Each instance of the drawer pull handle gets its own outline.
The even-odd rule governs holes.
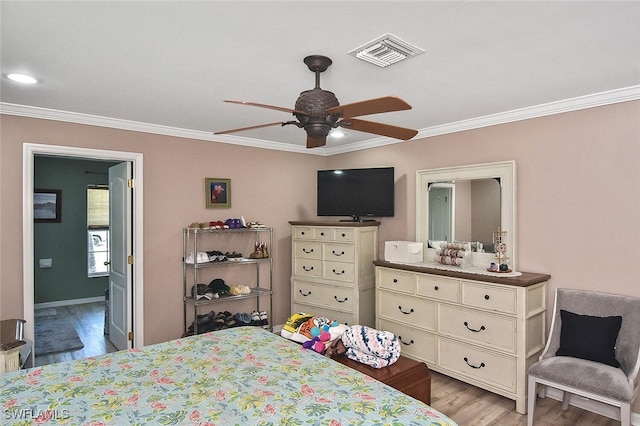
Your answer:
[[[481,326],[480,329],[473,329],[469,327],[468,322],[465,321],[464,324],[466,328],[470,331],[478,333],[477,332],[483,331],[485,330],[485,326]]]
[[[439,286],[435,285],[437,286],[434,286],[434,290],[437,291],[439,290]]]
[[[314,249],[309,249],[311,250],[304,248],[303,247],[302,251],[307,254],[313,253],[314,251]]]
[[[485,300],[489,300],[490,298],[490,296],[488,295],[486,295],[484,296]]]
[[[334,295],[334,298],[337,302],[342,303],[346,302],[348,299],[348,297],[346,297],[342,300],[338,299],[337,296]]]
[[[395,283],[399,282],[398,281],[398,279],[394,278],[393,281]]]
[[[309,267],[303,265],[303,270],[308,272],[313,270],[314,268],[313,266]]]
[[[311,291],[310,290],[307,294],[303,293],[303,292],[300,288],[299,292],[302,296],[306,297],[311,295]]]
[[[485,365],[483,361],[480,365],[481,366],[475,366],[469,363],[468,358],[466,357],[464,357],[464,361],[468,364],[467,365],[471,367],[471,368],[478,369],[485,367]]]
[[[411,310],[407,312],[408,311],[403,311],[402,307],[399,304],[398,308],[403,314],[408,315],[414,312],[413,308],[409,309]]]
[[[343,233],[341,235],[343,238],[347,236],[345,235],[347,234]]]
[[[305,235],[305,232],[303,231],[301,231],[301,235]]]
[[[339,253],[334,250],[332,250],[332,254],[336,256],[340,256],[345,255],[345,252],[343,251]]]
[[[320,235],[323,236],[324,236],[324,232],[321,232]]]
[[[414,340],[412,339],[411,341],[407,343],[403,341],[401,336],[398,336],[399,341],[403,344],[409,346],[409,345],[413,345],[414,344]]]
[[[333,269],[332,272],[337,275],[341,275],[346,273],[345,272],[343,269],[340,273],[340,271],[335,271],[337,270]]]

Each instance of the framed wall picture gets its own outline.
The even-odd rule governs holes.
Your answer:
[[[39,223],[61,223],[61,190],[41,189],[34,189],[33,200],[33,210],[34,222]]]
[[[212,178],[205,178],[205,186],[206,208],[227,208],[231,207],[230,179]]]

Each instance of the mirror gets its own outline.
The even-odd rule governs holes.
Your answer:
[[[472,250],[480,252],[494,252],[493,233],[501,224],[500,212],[501,188],[499,178],[484,178],[430,183],[428,188],[429,194],[429,224],[428,235],[430,241],[467,241],[472,243]]]
[[[515,161],[504,162],[416,171],[417,183],[416,241],[424,242],[426,249],[429,241],[465,241],[472,242],[472,247],[482,247],[485,252],[493,252],[493,233],[500,226],[501,230],[506,232],[506,244],[511,266],[514,270],[516,266],[515,227]]]

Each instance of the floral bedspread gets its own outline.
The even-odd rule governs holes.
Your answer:
[[[343,365],[272,333],[256,327],[238,327],[180,339],[131,350],[9,373],[0,376],[0,425],[50,424],[79,425],[141,425],[148,424],[171,425],[419,425],[456,425],[453,421],[429,406]]]

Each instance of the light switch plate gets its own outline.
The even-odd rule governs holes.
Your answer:
[[[52,259],[39,259],[39,267],[42,268],[51,268],[52,266]]]

